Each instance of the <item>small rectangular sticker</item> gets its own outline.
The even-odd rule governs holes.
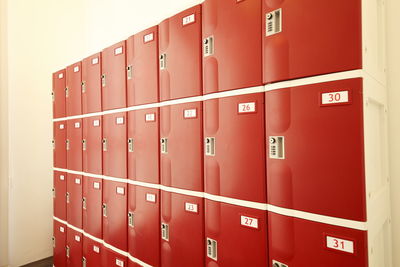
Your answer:
[[[193,203],[188,203],[187,201],[185,204],[185,210],[189,212],[198,213],[198,205]]]
[[[99,63],[99,59],[100,58],[96,57],[92,59],[92,65],[98,64]]]
[[[254,102],[251,102],[247,103],[239,103],[238,106],[238,113],[251,113],[256,112],[256,103]]]
[[[79,66],[75,66],[73,70],[75,72],[79,72]]]
[[[326,244],[327,248],[349,253],[354,254],[354,242],[352,241],[342,239],[330,236],[326,236]]]
[[[59,129],[64,129],[64,124],[60,124],[59,127]]]
[[[197,110],[195,109],[186,109],[188,110],[184,110],[184,118],[196,118],[197,116]]]
[[[75,236],[75,241],[80,242],[81,239],[80,236],[76,235]]]
[[[124,124],[124,117],[117,117],[116,119],[116,123],[117,125]]]
[[[182,25],[184,26],[195,22],[195,14],[190,14],[192,15],[187,16],[182,19]]]
[[[60,180],[65,180],[65,176],[64,175],[60,175],[59,179],[60,177]]]
[[[73,125],[75,125],[75,128],[80,128],[80,122],[77,122]]]
[[[156,201],[156,195],[154,194],[147,193],[146,196],[146,201],[155,203]]]
[[[150,114],[146,114],[145,117],[145,121],[148,122],[154,122],[155,120],[155,113],[148,113]]]
[[[124,266],[124,262],[122,260],[118,259],[116,259],[116,265],[122,267]]]
[[[151,33],[144,36],[144,43],[146,43],[154,40],[154,33]]]
[[[100,247],[99,247],[95,245],[93,245],[93,251],[97,253],[100,253]]]
[[[96,189],[100,189],[100,183],[98,182],[94,182],[93,184],[93,188]]]
[[[114,50],[115,55],[117,55],[122,54],[123,50],[123,47],[119,47]]]
[[[58,76],[59,79],[62,79],[64,77],[63,73],[60,73]]]
[[[338,104],[343,103],[349,103],[349,92],[347,91],[336,91],[338,92],[334,92],[322,93],[321,97],[321,101],[322,105]]]
[[[80,178],[76,178],[75,181],[76,184],[81,184],[81,182]]]
[[[248,227],[249,227],[253,228],[258,229],[258,219],[250,217],[245,216],[241,216],[241,225]]]
[[[96,127],[100,126],[100,120],[94,120],[93,122],[93,126]]]
[[[60,232],[64,233],[65,231],[64,227],[59,226],[61,227],[59,227]]]
[[[116,190],[117,194],[124,195],[125,193],[125,188],[123,187],[117,187]]]

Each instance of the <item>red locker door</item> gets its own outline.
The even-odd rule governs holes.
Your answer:
[[[82,148],[83,152],[83,171],[89,173],[98,174],[102,175],[102,117],[100,116],[91,117],[83,118],[83,144]]]
[[[261,22],[262,18],[262,0],[232,1],[206,0],[203,4],[203,72],[204,78],[203,83],[204,93],[211,93],[228,90],[254,86],[262,85],[262,38],[261,34],[262,26]]]
[[[54,167],[59,168],[67,168],[67,153],[66,149],[67,129],[67,122],[65,121],[62,121],[58,122],[54,122],[53,125],[53,155]]]
[[[68,227],[67,232],[67,266],[72,267],[82,266],[82,233],[80,233]]]
[[[158,102],[158,43],[158,26],[154,26],[130,37],[127,41],[127,98],[128,106],[132,106],[151,103]]]
[[[127,240],[127,184],[119,182],[104,180],[103,183],[103,239],[106,243],[111,245],[121,250],[128,251]]]
[[[67,155],[67,167],[69,170],[82,171],[82,119],[76,119],[72,120],[67,120],[67,139],[66,143]]]
[[[62,220],[66,221],[67,218],[66,213],[66,194],[67,188],[66,173],[64,172],[54,171],[53,174],[53,215],[58,218]]]
[[[159,130],[159,108],[151,108],[140,110],[132,111],[128,113],[128,177],[133,180],[157,184],[159,184]]]
[[[84,114],[88,113],[99,112],[102,110],[101,107],[101,53],[98,53],[86,58],[82,61],[82,113]]]
[[[83,254],[82,263],[83,261],[82,267],[101,267],[102,265],[102,261],[101,257],[103,248],[102,247],[101,243],[99,243],[85,236],[83,238]],[[103,266],[106,267],[108,266]]]
[[[103,179],[85,176],[83,178],[83,206],[82,204],[83,212],[83,230],[87,233],[97,238],[102,239],[102,180]]]
[[[362,221],[366,221],[365,198],[363,116],[362,79],[349,79],[270,91],[266,93],[266,137],[269,141],[267,149],[267,189],[268,203],[282,207],[346,219]]]
[[[101,54],[102,63],[101,64],[102,73],[101,77],[102,91],[102,106],[103,110],[107,110],[126,107],[126,41],[122,41],[103,50]]]
[[[139,260],[147,264],[155,267],[160,266],[160,190],[158,189],[149,188],[133,185],[129,185],[128,212],[128,246],[130,255]],[[129,266],[141,266],[131,262]]]
[[[53,265],[56,267],[63,267],[67,266],[66,255],[66,247],[67,231],[67,227],[63,224],[55,220],[53,220]]]
[[[180,266],[204,266],[204,243],[204,200],[201,198],[162,191],[161,196],[161,266],[165,267]]]
[[[161,146],[161,161],[160,165],[161,171],[161,183],[164,185],[190,190],[203,191],[203,160],[202,153],[203,149],[202,132],[202,102],[189,103],[160,107],[161,124],[160,128]]]
[[[127,267],[128,265],[128,259],[127,257],[116,252],[108,248],[103,246],[102,261],[102,266],[107,267]]]
[[[162,101],[193,96],[197,96],[202,94],[202,78],[201,33],[201,5],[197,5],[159,23],[159,48],[160,88],[160,100]]]
[[[227,266],[231,267],[254,266],[260,267],[264,266],[268,266],[267,247],[267,213],[266,211],[233,205],[209,200],[205,200],[206,204],[205,221],[205,230],[207,251],[206,254],[206,266]]]
[[[264,112],[264,93],[259,93],[255,94],[243,95],[209,100],[204,102],[204,129],[205,159],[204,163],[205,173],[205,189],[207,193],[245,200],[266,203],[265,158],[265,152],[263,147],[265,147]]]
[[[82,93],[82,88],[81,83],[82,81],[81,62],[79,62],[74,64],[67,67],[66,72],[67,79],[66,80],[66,112],[67,116],[71,116],[78,115],[82,114],[82,99],[81,101]]]
[[[349,1],[344,0],[332,1],[317,1],[311,0],[297,1],[281,0],[283,1],[264,0],[263,29],[263,75],[264,83],[293,79],[297,78],[362,68],[361,21],[361,0]]]
[[[122,178],[127,178],[127,136],[126,117],[126,113],[117,113],[113,114],[103,115],[103,175],[110,176]]]
[[[83,176],[69,173],[67,175],[67,219],[68,223],[78,228],[82,228],[82,177]]]
[[[368,255],[367,232],[315,222],[305,220],[297,218],[288,217],[270,212],[268,216],[269,256],[269,263],[273,266],[296,266],[319,267],[357,266],[364,267],[368,267]]]
[[[66,70],[64,69],[52,74],[53,75],[53,89],[52,93],[53,103],[53,118],[58,118],[65,117],[66,115],[65,91],[66,85]]]

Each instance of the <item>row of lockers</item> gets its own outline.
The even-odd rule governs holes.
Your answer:
[[[261,0],[206,0],[203,4],[190,8],[162,21],[159,25],[149,28],[103,50],[54,74],[53,81],[54,117],[58,118],[157,102],[261,85],[274,82],[362,68],[361,29],[361,0],[351,1],[341,0],[317,3],[312,0],[303,0],[299,2],[287,1],[272,4]],[[307,11],[305,17],[302,11]]]

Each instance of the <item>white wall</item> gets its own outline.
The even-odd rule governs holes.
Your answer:
[[[56,0],[0,0],[1,43],[0,100],[0,260],[0,266],[18,266],[51,255],[52,210],[51,195],[52,182],[51,113],[51,73],[82,58],[98,51],[111,44],[124,39],[138,31],[158,23],[161,19],[195,4],[197,0]],[[388,53],[390,97],[390,132],[393,222],[393,234],[395,267],[400,266],[400,255],[395,252],[400,251],[400,172],[400,125],[398,116],[400,112],[400,35],[398,30],[400,5],[399,0],[388,0]],[[7,239],[7,219],[9,231]],[[7,4],[7,17],[4,8]],[[9,245],[7,252],[7,240]]]

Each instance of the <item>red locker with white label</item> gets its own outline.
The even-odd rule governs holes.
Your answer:
[[[82,142],[83,158],[83,171],[89,173],[97,174],[102,175],[102,116],[95,116],[93,117],[82,118],[83,124],[83,138]]]
[[[316,222],[281,215],[270,212],[268,216],[269,256],[269,265],[282,267],[291,266],[327,267],[348,266],[368,266],[368,256],[367,235],[366,231],[357,230]]]
[[[59,168],[67,168],[67,152],[66,148],[67,130],[67,121],[61,121],[59,122],[54,122],[53,125],[53,157],[54,167]]]
[[[267,189],[268,203],[281,207],[352,220],[366,221],[366,211],[364,157],[363,112],[363,99],[362,78],[356,78],[288,88],[266,92],[266,137],[268,141],[267,150]]]
[[[81,70],[82,64],[79,62],[74,64],[67,67],[66,70],[66,87],[65,91],[66,101],[66,115],[69,116],[79,115],[82,114],[82,74]]]
[[[67,175],[67,191],[66,195],[67,201],[67,222],[72,225],[78,228],[82,228],[82,177],[83,176],[69,173]]]
[[[204,238],[204,200],[201,198],[163,191],[161,193],[161,266],[165,267],[182,266],[204,266],[205,241]]]
[[[158,84],[158,25],[137,33],[126,40],[127,50],[127,102],[128,106],[132,106],[158,102],[158,93],[159,95]]]
[[[82,267],[101,267],[102,265],[102,253],[103,249],[102,244],[95,241],[86,236],[83,236],[83,250]]]
[[[205,191],[210,194],[263,203],[266,203],[265,158],[265,151],[261,148],[265,147],[264,108],[264,93],[252,94],[220,98],[204,101],[204,146],[205,151],[204,166]]]
[[[127,118],[126,113],[115,113],[113,114],[103,115],[103,129],[102,127],[103,135],[102,146],[103,154],[103,175],[121,178],[127,178],[127,128],[126,124]]]
[[[201,5],[197,5],[179,13],[163,21],[159,24],[159,58],[160,80],[160,100],[163,101],[167,100],[194,96],[198,96],[202,94],[202,73],[201,24]]]
[[[60,221],[53,220],[53,265],[56,267],[63,267],[67,266],[66,250],[67,230],[67,226],[59,222]]]
[[[127,243],[127,213],[127,198],[128,200],[127,184],[108,180],[103,180],[103,198],[102,211],[103,219],[102,223],[103,229],[103,238],[104,242],[126,252],[128,248]]]
[[[83,222],[83,230],[87,233],[97,238],[102,239],[102,180],[103,179],[85,176],[83,178],[83,193],[82,206],[83,212],[82,216]]]
[[[53,216],[54,216],[62,220],[66,221],[67,217],[66,212],[67,212],[66,203],[67,181],[67,177],[65,172],[54,171],[53,174]]]
[[[264,0],[263,25],[263,77],[264,83],[268,83],[285,80],[362,68],[361,19],[361,0],[351,1],[342,0],[334,1],[315,1],[311,0],[297,1],[283,0],[285,1]]]
[[[102,266],[107,267],[127,267],[128,265],[128,260],[127,256],[122,255],[109,248],[103,246],[102,259]]]
[[[262,85],[262,37],[261,33],[262,27],[262,0],[233,0],[229,1],[207,0],[202,4],[203,22],[203,89],[205,94],[228,90]]]
[[[160,116],[161,120],[160,127],[160,142],[161,150],[160,167],[161,183],[166,186],[170,186],[188,190],[203,191],[203,159],[202,154],[203,150],[202,129],[202,102],[187,103],[160,107]]]
[[[128,211],[128,246],[130,255],[139,260],[147,264],[155,267],[160,266],[160,190],[156,189],[133,185],[129,184]],[[131,263],[130,263],[130,266],[141,266]]]
[[[102,110],[101,107],[101,53],[97,53],[93,55],[86,58],[82,61],[82,113],[84,114],[96,112],[100,112]]]
[[[146,109],[131,111],[128,114],[128,175],[129,179],[150,183],[159,184],[159,151],[160,147],[159,130],[159,108],[149,108],[151,109]]]
[[[77,171],[82,171],[82,119],[75,119],[73,120],[67,120],[67,138],[66,142],[67,156],[67,169]]]
[[[206,250],[206,266],[224,266],[235,267],[250,266],[265,267],[269,266],[268,260],[267,217],[267,211],[218,202],[206,199],[205,222]]]
[[[67,248],[66,246],[67,254],[67,266],[71,267],[82,266],[82,245],[83,239],[82,241],[83,234],[71,228],[67,228]]]
[[[103,110],[107,110],[126,107],[126,41],[122,41],[105,49],[101,53],[101,61],[102,59],[101,68],[102,72],[101,76],[102,96],[102,106]]]
[[[66,116],[65,87],[66,89],[66,70],[64,69],[57,72],[53,73],[52,77],[53,89],[52,93],[53,105],[53,118],[61,118]]]

